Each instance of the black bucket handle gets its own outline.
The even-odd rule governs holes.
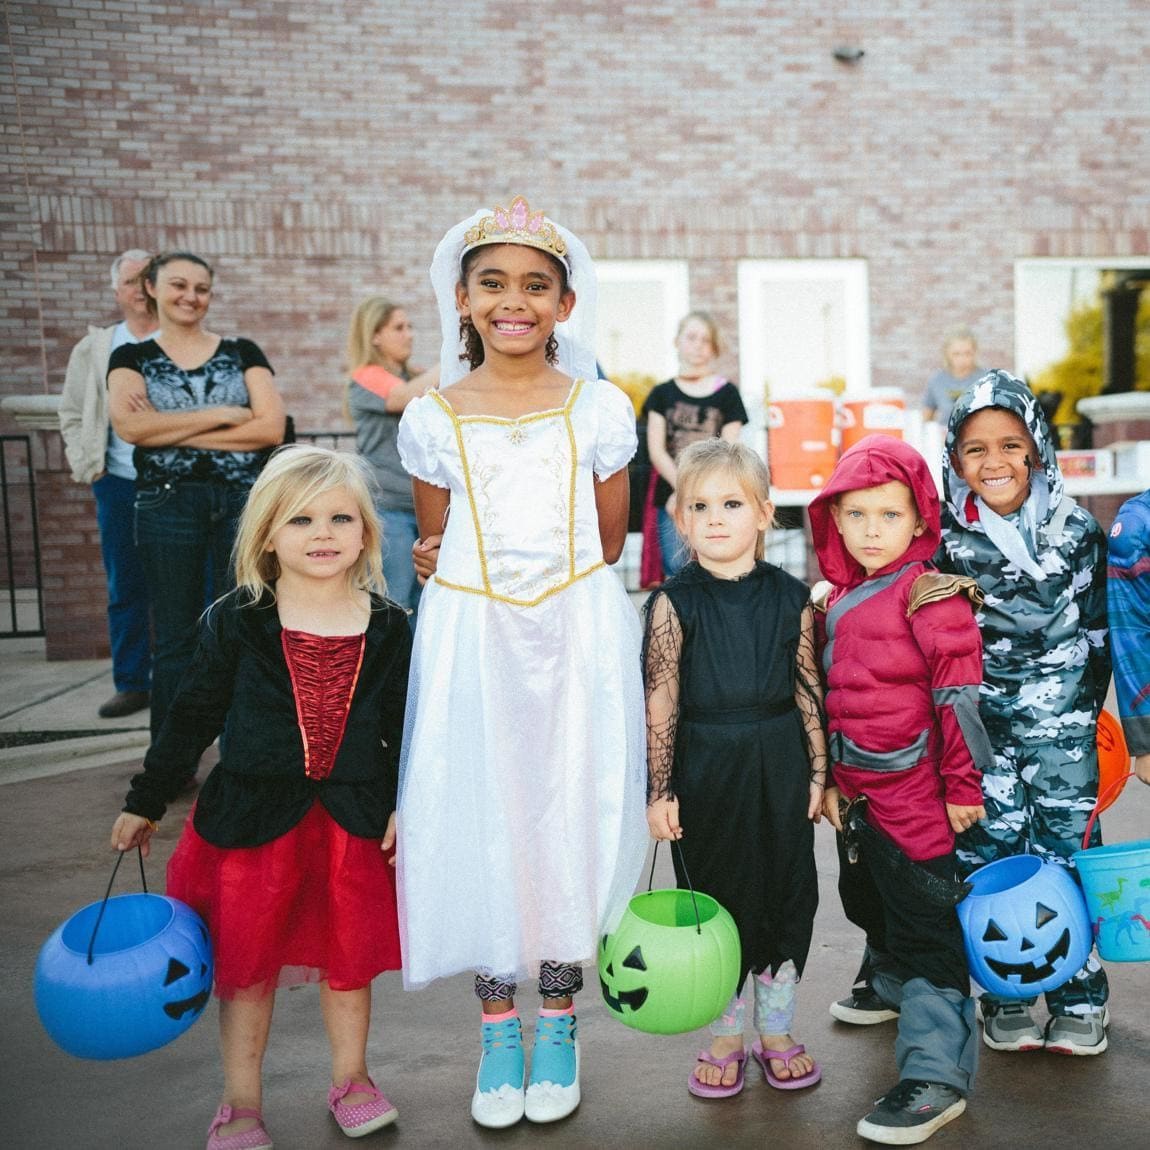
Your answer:
[[[117,872],[126,852],[120,851],[117,856],[92,932],[87,953],[87,965],[92,965],[94,961],[94,948],[99,927],[101,923]],[[143,862],[142,849],[137,845],[137,850],[141,881],[144,895],[148,893],[147,885]]]
[[[677,849],[681,869],[689,891],[696,921],[696,933],[701,935],[701,921],[696,896],[688,874],[682,850],[678,840],[671,840],[672,849]],[[648,881],[648,893],[652,892],[653,878],[658,849],[661,840],[656,839]]]

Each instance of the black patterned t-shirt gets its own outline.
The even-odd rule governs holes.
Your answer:
[[[699,397],[687,395],[672,379],[655,386],[644,401],[643,416],[655,411],[666,420],[666,447],[671,459],[675,460],[691,444],[700,440],[719,437],[726,424],[733,422],[747,423],[748,415],[737,387],[727,380],[711,394]],[[654,493],[654,503],[658,508],[665,505],[672,491],[671,485],[660,475]]]
[[[121,346],[111,354],[108,371],[123,367],[143,375],[148,399],[157,411],[184,411],[216,406],[251,406],[244,373],[250,367],[273,369],[260,348],[249,339],[222,339],[215,353],[199,367],[185,371],[172,361],[153,339]],[[211,480],[248,488],[258,475],[265,454],[260,451],[229,451],[172,445],[159,447],[136,446],[134,453],[138,489],[145,489],[177,479]]]

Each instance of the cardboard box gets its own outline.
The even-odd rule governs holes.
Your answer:
[[[1112,449],[1096,449],[1092,450],[1068,450],[1055,452],[1063,477],[1070,479],[1106,479],[1114,477],[1114,455]]]

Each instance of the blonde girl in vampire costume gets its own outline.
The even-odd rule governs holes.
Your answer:
[[[606,565],[618,558],[627,532],[627,464],[637,447],[634,414],[623,392],[597,377],[589,334],[594,332],[595,270],[582,243],[519,198],[509,208],[478,212],[446,233],[431,269],[443,325],[442,388],[409,404],[399,429],[399,453],[411,475],[421,536],[444,534],[436,572],[424,589],[415,643],[400,785],[399,871],[405,981],[409,988],[472,969],[483,1008],[483,1053],[472,1104],[473,1119],[488,1127],[561,1119],[580,1102],[573,994],[582,986],[581,965],[594,960],[598,935],[614,926],[634,888],[645,852],[643,722],[639,621],[618,578]],[[543,999],[526,1090],[520,1025],[513,999],[518,979],[537,977]]]
[[[261,1117],[262,1067],[277,988],[316,981],[333,1058],[328,1107],[343,1132],[354,1138],[394,1121],[397,1112],[370,1079],[365,1062],[373,977],[401,965],[391,857],[398,757],[412,635],[403,609],[381,597],[380,535],[363,462],[353,455],[294,445],[276,453],[255,483],[240,522],[235,552],[236,589],[218,600],[203,617],[199,647],[111,834],[115,849],[148,848],[149,840],[190,767],[225,728],[220,761],[207,778],[168,866],[167,893],[196,908],[208,924],[213,943],[224,1077],[224,1097],[209,1130],[207,1150],[268,1150],[273,1144]]]

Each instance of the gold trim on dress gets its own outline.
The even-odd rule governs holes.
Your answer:
[[[573,585],[573,584],[607,565],[605,560],[601,560],[585,570],[576,574],[569,580],[553,587],[533,599],[519,599],[490,591],[449,582],[436,575],[432,576],[435,582],[444,587],[449,589],[482,596],[514,606],[532,607]]]
[[[582,572],[575,572],[576,500],[578,473],[577,444],[571,414],[585,381],[577,378],[573,383],[564,404],[560,407],[513,417],[485,415],[460,415],[437,389],[430,392],[452,422],[477,548],[483,587],[479,588],[456,584],[434,576],[436,582],[447,588],[485,596],[498,601],[520,606],[534,606],[580,579],[606,565],[604,559]],[[462,427],[464,423],[487,423],[499,425],[519,425],[551,418],[563,418],[570,449],[570,468],[567,515],[568,579],[529,601],[495,593],[491,585],[482,529]]]

